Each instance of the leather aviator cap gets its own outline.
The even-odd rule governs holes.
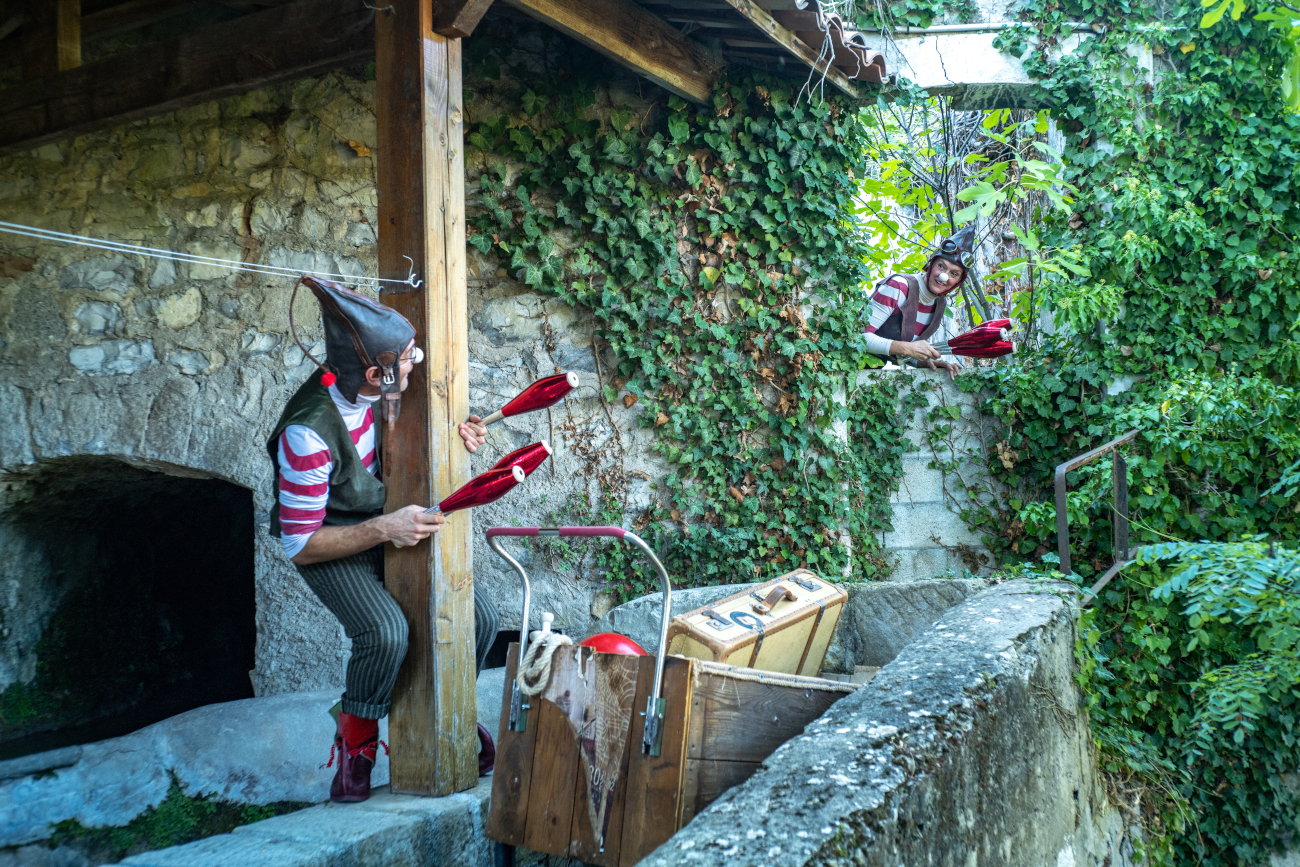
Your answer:
[[[320,302],[325,333],[327,365],[322,365],[303,348],[304,353],[316,364],[335,372],[340,393],[350,402],[355,402],[360,388],[365,384],[365,373],[371,367],[379,367],[381,377],[381,414],[390,431],[400,414],[401,387],[400,358],[416,335],[415,327],[397,311],[336,283],[311,276],[303,276],[297,285],[306,285]],[[291,298],[290,326],[293,331]],[[302,349],[295,332],[294,339]]]

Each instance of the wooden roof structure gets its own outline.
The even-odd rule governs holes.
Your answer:
[[[28,150],[54,141],[375,58],[374,19],[386,0],[0,0],[0,52],[22,56],[22,78],[0,82],[0,154]],[[803,11],[792,0],[502,0],[565,33],[683,97],[703,104],[726,63],[778,66],[798,64],[850,96],[859,97],[862,82],[880,82],[885,75],[883,58],[845,44],[841,27],[830,27],[829,37],[815,11],[815,0]],[[452,38],[468,36],[492,0],[471,0],[451,16],[442,0],[433,0],[435,32]],[[151,26],[166,37],[156,41],[117,39],[118,50],[104,51],[108,37],[128,37]]]

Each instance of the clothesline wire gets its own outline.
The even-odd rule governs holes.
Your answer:
[[[0,221],[0,232],[51,242],[142,256],[148,258],[168,260],[192,264],[227,267],[232,270],[273,276],[298,277],[304,273],[303,269],[246,262],[143,246],[61,232],[13,223]],[[423,283],[415,276],[412,258],[403,255],[412,265],[411,273],[404,279],[383,278],[360,275],[311,271],[312,276],[347,281],[365,281],[375,284],[385,283],[407,285],[417,288]]]

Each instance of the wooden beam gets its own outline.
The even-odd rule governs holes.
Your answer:
[[[319,74],[336,67],[361,62],[373,56],[372,11],[354,0],[299,0],[282,6],[190,32],[174,40],[153,44],[29,83],[0,90],[0,154],[32,149],[44,144],[249,91],[281,81]]]
[[[80,0],[28,0],[24,14],[22,40],[24,77],[28,82],[78,67],[81,63],[81,25]]]
[[[704,104],[711,102],[714,85],[721,71],[721,64],[713,59],[705,49],[686,37],[668,23],[629,0],[505,0],[511,5],[544,22],[685,99]]]
[[[412,263],[422,287],[386,286],[382,299],[414,323],[426,360],[414,369],[395,432],[385,436],[383,457],[388,509],[436,503],[470,478],[470,460],[456,429],[468,414],[468,334],[461,41],[435,34],[429,0],[384,0],[393,10],[376,12],[376,92],[379,273],[383,277],[405,278]],[[423,795],[446,795],[477,784],[477,755],[471,519],[468,511],[454,512],[436,538],[409,548],[385,547],[385,584],[409,620],[409,649],[395,686],[389,726],[392,790]]]
[[[206,0],[129,0],[84,16],[82,24],[85,37],[107,37],[147,26],[191,11],[207,4]]]
[[[858,90],[843,72],[831,65],[829,59],[819,59],[819,52],[814,50],[775,20],[770,14],[750,0],[726,0],[729,4],[758,27],[768,37],[807,64],[846,94],[855,99],[861,98]]]
[[[23,24],[26,3],[22,0],[0,0],[0,40],[3,40],[18,30]]]
[[[491,5],[492,0],[432,0],[432,12],[431,25],[434,32],[445,37],[454,38],[464,38],[470,36]]]

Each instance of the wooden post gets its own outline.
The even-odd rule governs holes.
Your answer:
[[[32,80],[75,68],[81,64],[81,0],[27,0],[23,28],[23,67],[25,79]]]
[[[468,413],[468,375],[461,40],[435,34],[430,0],[388,0],[376,4],[378,246],[380,275],[386,278],[405,278],[411,269],[424,283],[418,288],[386,285],[382,300],[409,317],[426,358],[412,375],[395,432],[385,435],[383,461],[389,511],[409,504],[432,505],[470,478],[470,459],[456,431]],[[385,548],[385,582],[410,622],[409,649],[395,687],[389,725],[392,791],[443,796],[477,784],[477,754],[471,526],[469,511],[453,513],[435,540],[404,549]]]

